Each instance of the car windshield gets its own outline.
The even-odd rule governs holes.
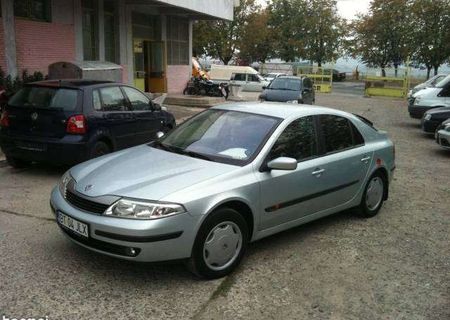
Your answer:
[[[76,108],[78,96],[78,90],[61,88],[54,88],[34,86],[29,86],[21,89],[9,100],[8,105],[16,107],[31,107],[51,109],[63,109],[67,111],[72,111]]]
[[[450,75],[446,77],[442,80],[437,83],[435,87],[438,88],[442,88],[446,86],[450,81]]]
[[[288,78],[277,78],[272,81],[268,88],[274,90],[286,90],[299,91],[301,86],[301,81],[300,79]]]
[[[280,119],[272,117],[243,112],[220,110],[210,110],[203,112],[187,121],[172,131],[165,137],[153,145],[153,146],[161,149],[207,160],[239,165],[243,165],[255,157],[269,135],[276,127],[279,123]]]

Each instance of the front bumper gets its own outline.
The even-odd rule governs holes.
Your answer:
[[[137,220],[108,217],[83,211],[72,206],[63,197],[57,187],[52,191],[50,204],[55,215],[58,211],[88,225],[89,229],[89,238],[80,236],[58,224],[65,235],[77,244],[97,252],[122,259],[146,262],[166,261],[189,258],[195,240],[197,228],[200,222],[200,216],[194,217],[187,213],[180,214],[170,217],[152,220]]]
[[[408,111],[410,115],[411,118],[420,119],[422,118],[426,111],[427,111],[433,108],[426,106],[422,106],[414,105],[414,99],[411,99],[409,102],[408,107]]]
[[[67,135],[62,138],[50,138],[22,136],[14,136],[2,133],[0,136],[0,146],[4,154],[11,157],[29,161],[43,162],[55,164],[65,164],[69,165],[85,161],[88,157],[88,147],[83,136],[71,135]]]
[[[441,123],[441,122],[430,120],[426,120],[422,119],[421,123],[421,127],[424,132],[427,133],[432,133],[434,134],[437,128],[438,128]]]
[[[436,138],[437,142],[441,147],[445,149],[450,150],[450,132],[445,130],[440,130],[437,132],[437,136]]]

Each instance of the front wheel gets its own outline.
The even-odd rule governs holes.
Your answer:
[[[190,260],[188,262],[189,269],[195,274],[200,277],[208,279],[216,279],[227,275],[233,271],[239,264],[247,247],[249,234],[247,223],[241,214],[234,210],[229,208],[224,208],[216,211],[206,218],[197,235]]]
[[[373,217],[378,213],[382,206],[385,198],[384,197],[387,186],[386,180],[382,174],[378,172],[373,175],[369,180],[367,184],[360,204],[358,210],[360,216],[368,218]]]

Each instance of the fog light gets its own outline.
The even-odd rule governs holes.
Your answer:
[[[133,257],[137,255],[140,252],[134,248],[127,248],[126,250],[126,254],[130,256],[134,256]]]

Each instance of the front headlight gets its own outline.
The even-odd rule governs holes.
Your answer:
[[[68,170],[67,172],[65,172],[61,179],[59,183],[59,189],[63,197],[65,198],[66,194],[66,191],[68,183],[73,179]]]
[[[289,100],[291,101],[287,101],[287,103],[296,104],[298,104],[298,100]]]
[[[432,117],[432,115],[430,114],[425,114],[424,119],[425,120],[427,121],[431,119]]]
[[[416,97],[414,103],[414,105],[419,105],[420,100],[421,102],[421,97]]]
[[[450,133],[450,123],[448,123],[444,125],[444,129],[445,131],[449,131]]]
[[[170,203],[164,203],[148,201],[139,201],[128,199],[121,199],[113,204],[105,211],[104,215],[108,216],[124,218],[139,219],[156,219],[170,216],[186,212],[185,208],[182,205]]]

